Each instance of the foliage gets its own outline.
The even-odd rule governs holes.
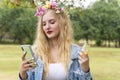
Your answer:
[[[3,14],[1,14],[0,19],[0,42],[3,38],[3,37],[7,35],[8,36],[10,37],[8,38],[12,38],[14,43],[32,43],[34,38],[36,26],[37,20],[34,16],[34,12],[35,12],[33,8],[28,8],[16,7],[12,7],[5,5],[1,8],[0,9],[1,10]]]
[[[110,46],[110,42],[114,41],[118,41],[115,43],[119,43],[120,41],[119,36],[118,36],[120,32],[118,32],[119,30],[120,22],[120,13],[119,15],[120,10],[119,7],[120,9],[119,3],[118,5],[117,0],[107,0],[108,1],[110,2],[106,2],[106,0],[102,0],[101,0],[97,2],[93,5],[94,6],[87,8],[89,9],[85,9],[80,13],[79,14],[78,10],[72,10],[71,17],[71,19],[75,28],[74,27],[75,34],[75,38],[79,40],[80,39],[86,39],[86,41],[91,40],[92,40],[92,39],[96,41],[96,45],[100,46],[103,45],[103,42],[109,42],[109,48]],[[115,44],[116,47],[120,46],[120,45]],[[116,31],[117,29],[118,31]],[[105,44],[106,47],[106,43]]]
[[[118,2],[120,0],[103,0],[97,1],[94,5],[89,7],[90,8],[84,9],[84,7],[81,11],[81,6],[77,5],[76,9],[75,6],[72,4],[75,4],[74,0],[69,0],[71,1],[66,0],[68,3],[65,2],[65,0],[57,0],[62,2],[63,1],[64,5],[68,6],[67,7],[66,9],[67,9],[70,15],[70,19],[71,19],[74,31],[74,36],[76,40],[84,39],[88,42],[89,40],[93,40],[95,41],[97,46],[107,46],[107,42],[109,47],[111,46],[111,42],[115,44],[114,46],[116,47],[120,47],[120,13],[120,6]],[[26,43],[32,43],[34,39],[35,35],[35,31],[36,27],[37,19],[38,18],[34,17],[35,9],[36,6],[40,0],[35,0],[35,3],[33,0],[5,0],[0,2],[1,7],[0,8],[0,41],[3,41],[6,36],[10,39],[12,39],[14,43],[21,43],[19,44]],[[47,0],[42,0],[40,1],[44,3]],[[79,1],[81,0],[77,0]],[[38,1],[37,3],[36,2],[37,1]]]

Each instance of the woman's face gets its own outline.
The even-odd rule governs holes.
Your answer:
[[[42,22],[43,30],[45,34],[49,39],[53,39],[57,38],[60,32],[60,29],[58,23],[58,19],[55,17],[57,17],[53,11],[51,10],[49,10],[43,17]]]

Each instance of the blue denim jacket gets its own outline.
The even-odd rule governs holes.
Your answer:
[[[81,51],[81,49],[78,45],[74,44],[71,46],[71,60],[69,64],[68,71],[68,76],[67,80],[92,80],[92,77],[90,71],[88,73],[84,73],[81,68],[78,61],[79,51]],[[27,70],[29,71],[27,71],[28,77],[28,79],[26,80],[42,80],[42,76],[44,63],[42,60],[38,59],[37,61],[38,65],[34,70],[34,71]],[[21,80],[19,75],[18,80]]]

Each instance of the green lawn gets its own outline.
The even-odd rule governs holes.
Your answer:
[[[120,48],[90,48],[89,53],[88,53],[90,57],[90,62],[91,72],[94,80],[119,80],[120,76]],[[21,60],[21,54],[20,45],[0,45],[0,79],[5,80],[17,80],[17,78],[19,67]]]
[[[17,80],[17,78],[19,67],[21,60],[20,56],[21,58],[21,51],[19,45],[0,45],[0,79],[5,80]]]
[[[94,80],[120,80],[120,48],[91,48],[90,51],[89,56],[90,54],[90,62],[91,70],[93,77]]]

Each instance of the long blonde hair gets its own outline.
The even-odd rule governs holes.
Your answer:
[[[73,35],[72,35],[73,33],[69,17],[68,16],[65,12],[61,13],[57,14],[59,13],[55,13],[55,10],[54,12],[56,15],[59,22],[60,29],[60,33],[58,37],[58,44],[60,56],[59,54],[60,58],[60,60],[63,65],[64,65],[66,72],[67,74],[68,67],[68,63],[70,59],[70,47],[72,43],[73,39]],[[38,57],[42,59],[44,63],[44,67],[43,78],[44,79],[48,71],[49,57],[51,57],[47,54],[49,54],[49,43],[48,39],[44,33],[43,29],[42,28],[42,17],[44,16],[40,16],[39,19],[38,23],[37,32],[36,38],[34,44],[35,48],[35,52]]]

